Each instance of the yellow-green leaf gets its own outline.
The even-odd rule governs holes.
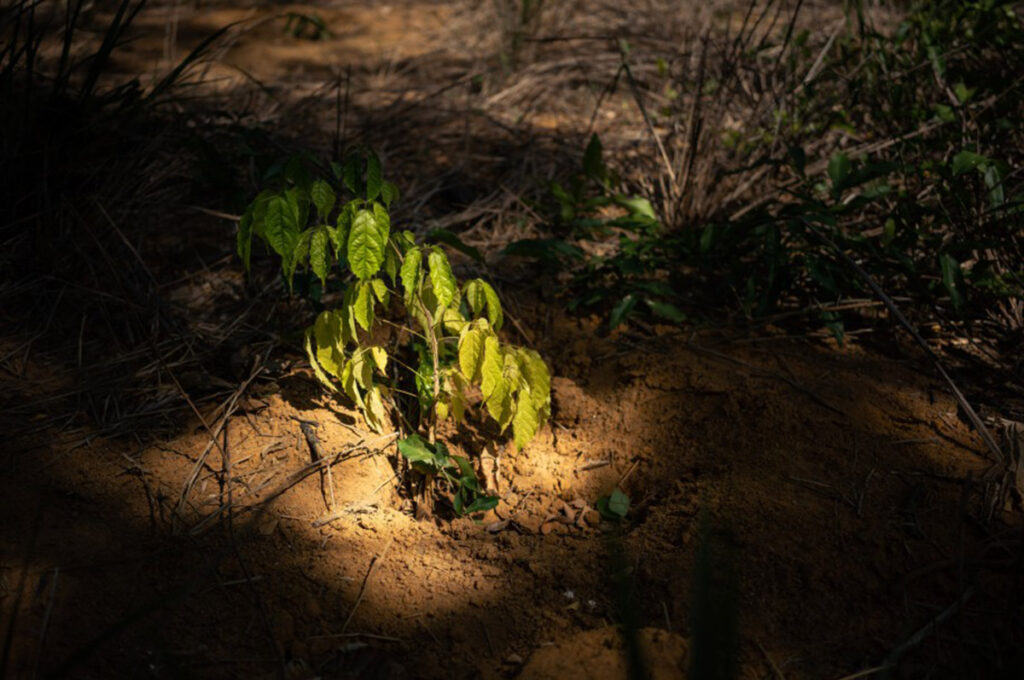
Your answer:
[[[306,329],[305,336],[305,349],[312,368],[317,379],[324,385],[333,391],[338,390],[321,368],[313,349],[312,342],[313,329],[311,327]]]
[[[481,363],[480,373],[481,379],[481,388],[484,399],[488,399],[499,384],[505,384],[503,378],[503,357],[497,337],[492,334],[485,336],[483,357]]]
[[[455,280],[447,257],[439,247],[431,248],[428,258],[428,262],[430,270],[430,278],[437,304],[435,312],[439,312],[449,306],[455,298],[456,288]]]
[[[364,389],[369,390],[373,385],[373,372],[374,364],[372,359],[368,359],[366,350],[360,350],[354,354],[351,362],[353,377],[356,383]]]
[[[474,316],[478,316],[484,309],[486,305],[486,298],[483,287],[484,282],[480,279],[473,279],[464,286],[464,294],[471,311]]]
[[[550,387],[551,379],[547,365],[537,352],[529,349],[521,348],[517,351],[517,359],[531,396],[531,401],[535,409],[539,411],[550,401]]]
[[[332,375],[339,376],[339,362],[344,360],[343,354],[339,349],[339,345],[344,345],[340,341],[340,319],[335,312],[325,311],[318,316],[312,329],[313,337],[316,347],[316,358],[322,368]]]
[[[368,331],[373,322],[374,314],[374,304],[370,285],[363,281],[359,286],[352,309],[355,320],[364,330]]]
[[[388,356],[386,351],[383,347],[375,346],[368,349],[374,364],[381,374],[386,374]]]
[[[388,181],[384,181],[381,190],[381,198],[388,207],[390,207],[391,203],[398,199],[399,195],[399,191],[396,185]]]
[[[487,314],[488,319],[492,327],[496,330],[500,330],[503,324],[503,313],[499,299],[496,293],[489,283],[485,281],[481,281],[481,285],[486,300]]]
[[[310,266],[313,272],[321,281],[322,285],[326,286],[326,280],[327,274],[330,268],[330,263],[328,249],[328,233],[326,227],[322,226],[314,230],[310,238],[309,251],[309,258]]]
[[[337,215],[336,228],[329,233],[337,257],[347,256],[347,247],[348,239],[355,214],[355,205],[351,202],[344,205]]]
[[[387,241],[386,237],[382,239],[378,224],[374,214],[367,210],[359,210],[354,217],[348,238],[347,255],[352,272],[361,280],[366,280],[373,276],[379,271],[384,260],[384,249]]]
[[[254,209],[251,205],[243,215],[239,222],[237,236],[237,251],[243,262],[244,267],[247,272],[250,268],[250,264],[252,240],[254,217]]]
[[[521,450],[532,440],[539,428],[540,424],[538,414],[532,403],[528,392],[520,392],[516,405],[515,414],[512,422],[514,441],[517,448]]]
[[[415,292],[419,282],[422,256],[421,250],[417,247],[411,247],[405,254],[403,262],[400,271],[400,275],[405,293],[405,299],[407,303],[411,300]]]
[[[388,295],[387,287],[383,280],[375,278],[371,280],[371,284],[374,294],[383,306],[387,307]]]
[[[468,381],[479,381],[482,361],[484,354],[484,335],[479,329],[471,328],[462,333],[459,343],[459,367]]]
[[[320,179],[318,179],[313,182],[310,190],[310,194],[320,216],[321,220],[326,220],[334,206],[336,199],[335,193],[328,183]]]
[[[375,386],[367,392],[365,415],[368,425],[376,432],[382,432],[386,418],[386,412],[382,396],[382,387]]]
[[[503,356],[503,364],[502,371],[503,379],[509,386],[510,390],[516,391],[522,389],[524,382],[521,370],[515,356],[512,352],[506,352]]]
[[[449,333],[458,334],[469,324],[466,320],[459,311],[459,310],[453,307],[444,310],[442,317],[443,326]]]
[[[386,209],[380,204],[375,202],[372,206],[374,216],[377,223],[378,232],[383,242],[387,245],[390,235],[390,225],[391,227],[390,217]]]
[[[266,240],[277,253],[283,257],[289,257],[298,240],[300,229],[298,207],[281,196],[275,196],[268,201],[264,220]]]
[[[355,376],[354,363],[354,358],[347,361],[342,371],[341,379],[342,385],[346,393],[352,400],[358,408],[363,409],[365,405],[359,390]]]
[[[485,402],[488,411],[491,416],[498,424],[502,432],[508,427],[513,415],[513,402],[508,383],[503,381],[499,381]]]

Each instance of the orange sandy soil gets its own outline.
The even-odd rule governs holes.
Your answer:
[[[537,649],[610,624],[614,614],[605,531],[591,508],[619,481],[633,501],[624,544],[636,571],[636,603],[645,625],[686,633],[699,508],[707,508],[716,527],[729,532],[738,564],[743,677],[765,677],[774,662],[789,677],[837,677],[869,665],[956,597],[956,557],[985,535],[960,519],[959,485],[942,481],[980,471],[979,442],[956,420],[954,403],[937,384],[913,368],[851,347],[843,351],[804,341],[752,346],[705,338],[697,349],[670,338],[635,346],[596,337],[587,323],[535,324],[538,345],[554,370],[554,420],[525,451],[500,457],[501,506],[482,520],[413,520],[395,493],[391,449],[379,450],[358,419],[348,427],[345,407],[325,396],[304,367],[260,376],[209,456],[181,512],[175,512],[187,477],[211,439],[198,420],[169,440],[140,446],[100,439],[57,450],[40,437],[34,449],[10,454],[2,489],[4,603],[20,588],[24,597],[15,637],[16,669],[51,669],[103,631],[110,636],[73,675],[104,678],[154,668],[165,678],[176,666],[202,677],[270,677],[281,658],[301,677],[502,677],[515,675]],[[371,451],[333,467],[335,513],[329,513],[316,474],[289,488],[292,476],[311,461],[295,418],[315,421],[326,452],[334,453],[365,441]],[[526,666],[526,677],[548,677],[565,656],[549,654]],[[229,491],[235,504],[232,535],[225,522],[209,521]],[[566,653],[595,655],[585,637]],[[226,487],[221,446],[232,461]],[[284,487],[289,489],[265,505],[259,503]]]
[[[890,358],[851,342],[842,348],[822,339],[748,338],[723,332],[683,335],[665,328],[648,338],[619,333],[602,338],[593,320],[574,320],[520,293],[519,322],[553,370],[553,419],[523,452],[500,451],[495,481],[503,502],[483,518],[415,520],[397,488],[394,445],[367,431],[360,417],[320,389],[300,356],[278,348],[255,376],[215,442],[207,429],[221,414],[203,407],[168,438],[63,440],[50,430],[5,443],[0,482],[0,598],[4,630],[12,620],[10,678],[65,671],[72,677],[348,678],[455,677],[625,677],[609,571],[612,525],[599,519],[594,502],[619,484],[633,500],[621,543],[636,583],[632,595],[656,678],[685,676],[693,567],[702,507],[735,562],[740,638],[740,678],[837,678],[870,668],[957,599],[962,565],[999,563],[998,532],[1019,524],[1019,515],[998,509],[996,524],[980,526],[965,517],[980,502],[959,481],[988,469],[981,442],[959,419],[955,401],[921,363]],[[980,580],[969,607],[908,654],[900,670],[905,677],[967,677],[993,639],[1021,638],[1020,630],[991,630],[984,612],[1004,606],[1006,584],[990,575]],[[384,15],[356,7],[317,10],[332,23],[344,15],[347,28],[324,46],[332,60],[390,45],[410,59],[423,51],[380,15],[428,32],[442,26],[447,8],[433,4],[395,8]],[[173,311],[187,316],[195,305],[232,307],[245,301],[239,264],[230,262],[168,288]],[[59,392],[71,382],[72,368],[36,351],[28,364],[13,366],[16,332],[2,340],[5,370],[38,379],[39,390]],[[311,459],[296,418],[315,422],[325,453],[352,452],[332,469],[333,511],[319,474],[296,481]],[[181,11],[196,32],[233,19],[239,10]],[[472,432],[447,432],[454,450],[477,457],[481,440]],[[289,50],[314,49],[285,43],[259,55],[279,65]],[[142,15],[162,27],[163,16]]]

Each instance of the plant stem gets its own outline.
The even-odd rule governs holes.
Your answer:
[[[434,405],[439,397],[440,390],[439,373],[439,363],[437,335],[432,315],[423,302],[420,296],[418,300],[428,326],[424,330],[430,345],[433,379],[433,393],[434,399],[428,416],[428,439],[431,444],[436,443],[436,409]]]

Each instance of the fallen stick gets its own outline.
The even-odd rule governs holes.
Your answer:
[[[393,536],[385,546],[380,555],[374,558],[369,567],[363,581],[357,598],[342,627],[341,633],[345,634],[349,625],[355,614],[365,595],[370,579],[376,568],[384,559],[394,541]]]

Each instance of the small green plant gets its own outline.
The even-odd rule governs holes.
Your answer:
[[[532,258],[551,268],[570,270],[573,274],[571,284],[573,296],[568,305],[570,310],[584,312],[599,311],[607,314],[609,327],[613,329],[631,317],[646,314],[659,322],[682,323],[687,318],[677,305],[681,297],[660,273],[670,269],[678,258],[675,242],[665,233],[652,205],[647,199],[623,192],[621,178],[604,163],[602,143],[596,134],[591,136],[583,154],[581,170],[565,184],[553,181],[549,190],[555,205],[547,212],[552,215],[551,229],[557,237],[519,240],[505,249],[506,254]],[[574,241],[600,243],[611,250],[604,255],[587,255]],[[605,217],[606,211],[617,213],[615,217]]]
[[[617,521],[624,519],[628,513],[630,505],[630,498],[620,489],[616,487],[610,495],[599,498],[596,504],[597,509],[601,516],[608,520]]]
[[[453,490],[453,508],[458,515],[483,512],[496,506],[498,502],[497,497],[487,495],[481,488],[471,463],[466,457],[450,455],[446,445],[441,440],[431,444],[415,433],[399,442],[398,447],[403,456],[410,462],[411,466],[429,479],[439,478],[445,481]]]
[[[510,426],[515,447],[522,449],[550,416],[550,373],[538,352],[502,342],[498,334],[505,318],[497,293],[487,281],[478,278],[459,285],[444,250],[438,245],[418,245],[412,231],[393,231],[388,210],[399,194],[396,185],[382,179],[381,162],[373,152],[362,148],[332,167],[333,178],[327,179],[310,172],[310,162],[295,157],[277,174],[276,187],[260,193],[240,218],[237,250],[248,270],[254,235],[281,258],[283,276],[290,290],[298,268],[308,268],[328,293],[328,278],[341,278],[339,306],[322,311],[305,333],[305,348],[316,377],[329,389],[346,394],[365,417],[368,427],[381,432],[390,420],[401,420],[410,436],[400,446],[401,452],[419,472],[449,481],[457,487],[453,504],[459,514],[487,508],[468,461],[452,455],[436,439],[437,424],[449,418],[461,424],[476,402],[503,434]],[[415,413],[407,417],[399,403],[400,395],[414,397]],[[417,429],[427,432],[426,441],[416,434]],[[352,197],[339,202],[342,190]]]

